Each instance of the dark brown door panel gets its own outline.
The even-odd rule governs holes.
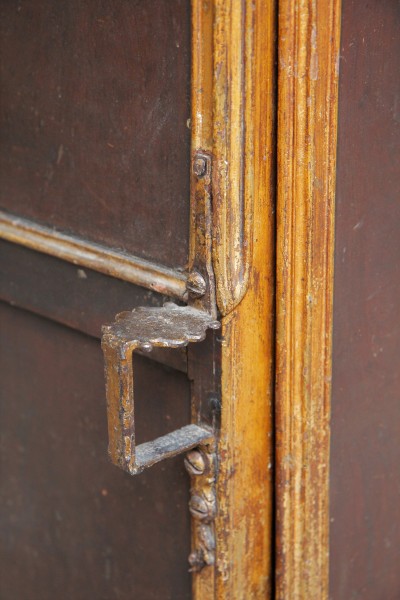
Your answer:
[[[400,345],[400,127],[399,108],[400,86],[400,5],[397,0],[374,1],[363,3],[353,0],[343,0],[342,32],[339,86],[339,110],[334,308],[331,454],[330,593],[333,600],[398,600],[400,596],[400,371],[399,367]]]
[[[148,290],[85,268],[80,267],[45,254],[33,251],[25,247],[0,240],[0,299],[14,305],[42,315],[88,334],[99,338],[101,334],[101,326],[112,321],[117,313],[140,305],[161,306],[167,298]]]
[[[190,132],[187,125],[190,114],[190,2],[186,0],[115,0],[111,2],[92,0],[61,2],[50,0],[25,0],[21,2],[0,2],[1,64],[1,101],[0,206],[8,211],[106,245],[175,267],[183,266],[187,263],[189,222],[189,172]]]
[[[190,548],[190,529],[188,505],[188,479],[181,458],[169,460],[133,478],[111,465],[107,458],[107,431],[102,353],[97,340],[27,312],[0,303],[1,365],[0,409],[1,413],[0,540],[0,596],[2,600],[99,599],[182,600],[190,598],[190,575],[186,564]],[[139,443],[190,422],[190,388],[187,376],[142,357],[135,357],[136,403]]]

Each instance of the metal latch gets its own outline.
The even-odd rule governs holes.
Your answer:
[[[189,508],[195,523],[194,536],[194,549],[189,558],[191,570],[197,571],[206,565],[213,565],[215,550],[214,521],[216,510],[215,478],[216,474],[216,444],[213,432],[210,427],[199,422],[192,423],[156,439],[135,446],[134,377],[132,355],[134,351],[149,352],[155,347],[168,348],[178,348],[204,340],[208,329],[218,329],[221,325],[216,319],[215,287],[212,267],[211,198],[212,165],[211,156],[205,152],[199,151],[194,154],[192,163],[191,200],[191,237],[189,263],[187,279],[187,299],[189,306],[179,306],[170,302],[160,308],[142,307],[118,314],[114,323],[103,327],[102,346],[105,358],[105,365],[109,442],[109,454],[112,462],[132,475],[136,474],[162,460],[186,452],[185,466],[192,478],[191,497]]]
[[[208,441],[212,441],[213,435],[210,430],[200,425],[190,424],[157,439],[135,446],[134,394],[134,377],[132,359],[132,352],[137,349],[150,352],[153,347],[178,348],[205,339],[207,329],[219,329],[220,323],[203,311],[186,306],[180,307],[173,303],[166,303],[162,308],[140,307],[131,311],[118,314],[114,323],[103,327],[102,347],[104,352],[105,362],[109,441],[109,454],[113,463],[131,474],[136,474],[162,460],[187,451]]]
[[[142,307],[118,314],[114,323],[103,327],[102,347],[104,351],[108,416],[109,454],[113,463],[133,475],[162,460],[186,452],[185,466],[192,478],[191,497],[189,508],[195,523],[195,548],[189,557],[192,572],[214,563],[215,548],[214,521],[216,510],[215,485],[216,461],[214,434],[210,429],[200,424],[190,424],[156,439],[136,446],[135,438],[133,351],[137,349],[148,352],[154,347],[176,348],[204,340],[208,329],[218,329],[221,324],[205,312],[188,306],[180,307],[173,303],[166,303],[162,308]]]

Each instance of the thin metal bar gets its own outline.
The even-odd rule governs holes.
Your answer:
[[[37,224],[31,221],[0,211],[0,238],[58,258],[123,280],[180,300],[186,300],[187,296],[186,285],[187,274],[134,256],[127,255],[98,244],[56,231],[52,228]]]
[[[194,424],[190,424],[156,439],[150,442],[141,444],[136,447],[136,456],[134,473],[138,473],[160,461],[180,454],[192,449],[202,443],[213,440],[213,434],[208,430]]]

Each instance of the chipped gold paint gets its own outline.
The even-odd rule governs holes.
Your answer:
[[[217,301],[220,312],[225,315],[234,309],[243,297],[247,289],[251,267],[253,240],[254,184],[254,53],[255,13],[252,0],[241,1],[233,0],[215,0],[213,68],[213,153],[215,157],[213,175],[214,180],[213,199],[214,206],[213,223],[214,244],[213,249],[215,275],[217,284]]]
[[[192,148],[213,153],[213,263],[216,280],[218,306],[223,316],[222,373],[222,404],[217,491],[218,512],[216,522],[216,568],[208,567],[193,576],[193,593],[196,600],[248,600],[269,597],[271,588],[272,520],[272,434],[274,259],[274,210],[272,177],[275,151],[273,140],[274,117],[275,23],[274,3],[259,1],[193,0]]]
[[[340,0],[328,0],[317,3],[313,0],[279,0],[278,149],[277,262],[277,293],[276,484],[277,522],[276,575],[276,598],[280,600],[328,600],[329,535],[329,435],[331,358],[335,175],[337,115],[337,100],[340,18]]]

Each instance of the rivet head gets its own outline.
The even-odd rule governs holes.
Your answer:
[[[149,342],[145,342],[140,345],[140,349],[145,352],[151,352],[153,348],[152,344]]]
[[[207,287],[204,279],[201,274],[196,271],[193,271],[188,275],[186,283],[186,287],[189,293],[196,297],[202,297],[206,292]]]
[[[184,462],[187,471],[192,475],[200,475],[204,473],[206,468],[206,462],[203,453],[195,449],[196,450],[189,451],[186,456]]]
[[[207,165],[206,160],[205,158],[200,156],[196,156],[193,161],[193,173],[199,178],[201,178],[205,176],[207,169]]]
[[[202,551],[198,549],[197,549],[191,553],[188,558],[189,565],[191,566],[190,572],[199,572],[206,564]]]
[[[190,500],[189,506],[189,510],[192,516],[198,520],[202,520],[207,519],[210,515],[210,510],[208,504],[205,499],[197,495],[193,495]]]

